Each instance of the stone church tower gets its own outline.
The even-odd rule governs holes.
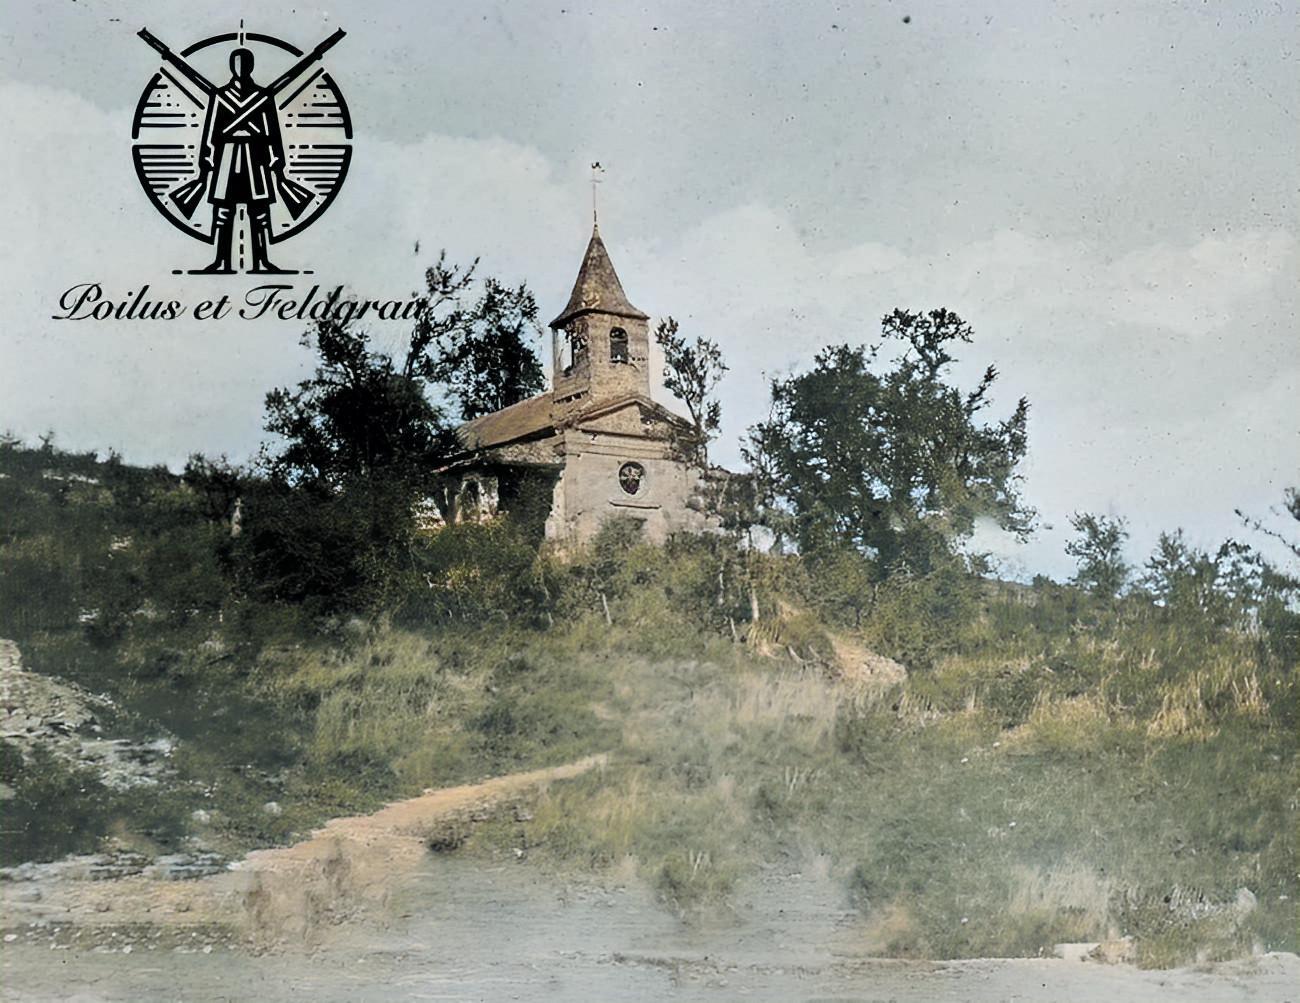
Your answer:
[[[640,521],[646,539],[660,543],[672,533],[701,531],[709,528],[695,501],[700,472],[673,455],[672,435],[689,427],[688,422],[651,399],[649,316],[630,303],[595,225],[567,304],[550,324],[552,336],[552,377],[549,391],[463,425],[457,432],[464,450],[442,471],[449,486],[438,504],[440,522],[491,519],[521,503],[525,492],[544,484],[551,497],[544,535],[560,545],[581,543],[591,538],[611,515]]]
[[[557,404],[628,395],[650,396],[648,316],[630,304],[611,262],[597,226],[595,226],[566,308],[549,324],[553,334],[553,396]]]

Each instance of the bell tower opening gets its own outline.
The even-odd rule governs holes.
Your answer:
[[[628,334],[621,328],[613,328],[610,333],[610,362],[618,364],[624,364],[629,362]]]

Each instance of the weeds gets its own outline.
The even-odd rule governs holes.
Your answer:
[[[389,615],[309,615],[302,608],[242,597],[228,534],[202,516],[203,498],[163,472],[21,454],[0,482],[0,501],[19,516],[0,541],[0,635],[18,640],[30,666],[112,696],[123,732],[162,728],[179,737],[172,788],[128,805],[105,794],[90,775],[5,759],[7,860],[93,848],[105,833],[130,831],[162,847],[194,834],[230,852],[292,839],[333,815],[358,813],[421,790],[611,750],[610,767],[547,790],[528,811],[448,834],[443,850],[521,854],[543,866],[639,876],[684,916],[719,906],[765,864],[823,859],[861,911],[867,947],[892,955],[938,957],[1047,954],[1055,942],[1133,938],[1141,962],[1162,965],[1298,946],[1296,681],[1294,608],[1272,599],[1252,624],[1208,625],[1197,611],[1130,597],[1104,601],[1045,581],[1030,588],[983,581],[955,567],[877,583],[857,558],[821,562],[729,551],[715,540],[680,540],[652,549],[621,525],[562,562],[539,552],[508,526],[463,527],[420,552]]]

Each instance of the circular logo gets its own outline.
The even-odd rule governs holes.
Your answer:
[[[201,272],[284,272],[270,263],[268,248],[295,235],[319,219],[340,191],[350,166],[352,126],[346,101],[322,59],[345,35],[340,28],[307,52],[280,38],[242,30],[211,36],[176,52],[145,29],[138,34],[160,56],[161,64],[142,91],[132,121],[133,157],[137,177],[152,204],[172,224],[195,239],[217,246],[216,260]]]

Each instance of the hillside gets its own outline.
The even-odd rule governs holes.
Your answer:
[[[609,753],[608,767],[547,790],[526,810],[479,821],[440,851],[594,876],[635,874],[669,908],[693,923],[719,910],[769,868],[822,873],[863,918],[865,947],[873,954],[908,957],[1038,956],[1062,942],[1131,941],[1139,962],[1159,966],[1296,948],[1296,655],[1293,623],[1275,608],[1246,628],[1135,599],[1102,602],[1062,585],[1008,588],[955,569],[887,583],[853,604],[828,585],[838,573],[787,558],[734,554],[714,540],[680,541],[658,550],[614,530],[563,564],[538,555],[502,526],[470,527],[437,543],[442,563],[407,601],[359,616],[249,600],[238,580],[240,540],[206,508],[204,492],[170,473],[54,452],[8,448],[3,455],[0,635],[17,642],[25,668],[93,701],[94,710],[62,730],[110,741],[169,743],[164,772],[145,785],[117,786],[94,761],[60,755],[53,744],[4,742],[5,864],[54,859],[70,853],[239,856],[253,848],[297,842],[331,816],[362,814],[420,791]]]

